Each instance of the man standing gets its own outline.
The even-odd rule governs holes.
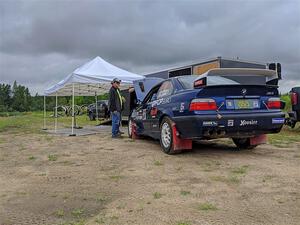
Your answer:
[[[111,83],[112,85],[109,92],[109,109],[111,113],[112,121],[112,138],[117,138],[121,137],[121,133],[119,130],[121,119],[122,103],[123,103],[121,94],[120,93],[120,89],[119,91],[121,81],[117,78],[114,78]]]

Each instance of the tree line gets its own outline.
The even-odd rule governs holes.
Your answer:
[[[0,83],[0,112],[14,112],[16,111],[21,112],[36,111],[40,111],[44,109],[44,96],[42,96],[37,93],[33,96],[31,95],[28,87],[19,84],[15,81],[12,86],[10,84]],[[95,96],[78,96],[74,98],[77,105],[90,104],[95,102]],[[55,97],[46,97],[46,106],[48,111],[52,111],[55,106]],[[58,97],[58,105],[71,105],[72,101],[71,96],[64,97]],[[107,99],[107,94],[105,94],[97,97],[99,100],[103,99]]]

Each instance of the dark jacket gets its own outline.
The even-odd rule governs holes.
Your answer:
[[[121,112],[122,110],[122,106],[116,89],[112,86],[110,89],[109,94],[109,108],[110,112],[112,112],[116,111]]]

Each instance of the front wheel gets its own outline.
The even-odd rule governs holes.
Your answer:
[[[132,116],[129,116],[128,121],[128,137],[134,139],[139,139],[140,137],[137,133],[137,128],[135,123],[133,119],[133,118],[130,117]]]
[[[234,143],[238,148],[239,150],[248,149],[253,149],[258,145],[251,145],[250,142],[250,138],[232,138],[232,139]]]
[[[160,144],[162,148],[163,152],[168,153],[166,154],[171,154],[172,152],[173,140],[172,125],[172,121],[167,117],[165,117],[162,121],[160,127]]]

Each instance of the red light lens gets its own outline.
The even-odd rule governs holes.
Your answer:
[[[196,88],[197,87],[201,87],[206,85],[206,78],[201,78],[203,79],[196,80],[194,83],[194,87]]]
[[[216,102],[212,99],[196,99],[192,100],[192,101],[190,105],[190,111],[194,111],[207,110],[216,110],[217,108]]]
[[[297,105],[298,101],[298,94],[294,92],[292,92],[291,95],[291,104],[293,105]]]
[[[280,109],[281,107],[281,103],[280,99],[276,98],[272,99],[269,99],[267,105],[269,109]]]

